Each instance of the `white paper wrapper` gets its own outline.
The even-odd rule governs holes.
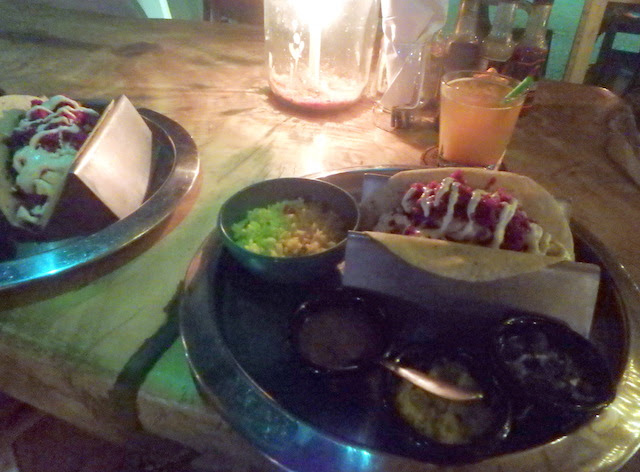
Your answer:
[[[415,104],[419,98],[419,93],[425,64],[428,42],[435,32],[443,26],[446,18],[448,0],[382,0],[381,4],[383,33],[384,37],[381,55],[384,67],[385,79],[387,83],[386,88],[380,100],[381,105],[386,109],[390,109],[396,106],[410,106]]]

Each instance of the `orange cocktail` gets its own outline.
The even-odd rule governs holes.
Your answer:
[[[501,75],[475,71],[457,71],[446,74],[443,78],[441,88],[439,147],[439,162],[444,165],[456,165],[493,167],[497,166],[504,154],[511,137],[524,100],[522,95],[511,101],[504,102],[504,97],[518,84],[516,80]]]

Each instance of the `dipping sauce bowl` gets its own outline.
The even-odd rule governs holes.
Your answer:
[[[292,343],[297,354],[311,370],[317,373],[332,373],[349,372],[376,366],[378,361],[383,355],[388,342],[384,325],[384,313],[373,304],[369,303],[366,299],[347,290],[339,289],[325,296],[313,299],[302,304],[294,315],[292,326]]]
[[[398,431],[412,439],[406,446],[410,454],[424,454],[425,459],[432,462],[453,463],[479,460],[499,448],[511,430],[511,402],[499,386],[491,371],[480,363],[477,356],[458,348],[419,343],[407,346],[393,361],[418,369],[436,377],[440,377],[461,387],[471,388],[482,391],[483,399],[464,402],[447,400],[430,394],[391,374],[386,376],[386,406]]]
[[[360,217],[358,205],[351,194],[337,186],[320,180],[303,178],[279,178],[264,181],[245,187],[229,198],[221,208],[218,219],[222,242],[230,253],[238,262],[252,273],[268,281],[284,283],[303,283],[336,269],[337,264],[343,259],[348,231],[357,229]],[[275,256],[262,254],[246,249],[234,239],[234,225],[246,218],[249,211],[285,201],[300,199],[305,203],[311,203],[338,218],[340,222],[340,238],[336,244],[317,253],[293,256]]]
[[[571,329],[562,322],[542,316],[524,315],[507,319],[496,329],[491,338],[491,355],[502,382],[511,391],[513,396],[521,398],[533,404],[552,409],[564,414],[569,413],[595,413],[610,403],[615,398],[615,387],[612,375],[606,361],[591,342]]]

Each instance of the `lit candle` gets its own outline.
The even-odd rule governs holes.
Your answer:
[[[322,110],[341,108],[353,103],[360,98],[366,84],[378,19],[378,0],[265,0],[265,34],[269,55],[269,84],[276,97],[295,105],[309,109]]]
[[[312,21],[309,26],[309,65],[310,75],[315,83],[319,83],[320,73],[320,55],[321,49],[322,25],[316,21]]]
[[[308,25],[309,35],[309,74],[311,81],[318,85],[320,78],[321,48],[323,31],[333,22],[345,6],[345,0],[325,0],[321,2],[317,0],[293,0],[300,19]]]

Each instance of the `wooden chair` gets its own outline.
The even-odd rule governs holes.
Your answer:
[[[606,14],[601,31],[604,35],[600,51],[597,59],[588,74],[588,82],[610,88],[615,92],[623,95],[632,88],[640,85],[640,51],[635,52],[622,50],[613,48],[617,33],[640,35],[640,6],[615,4],[610,4],[610,10]]]

